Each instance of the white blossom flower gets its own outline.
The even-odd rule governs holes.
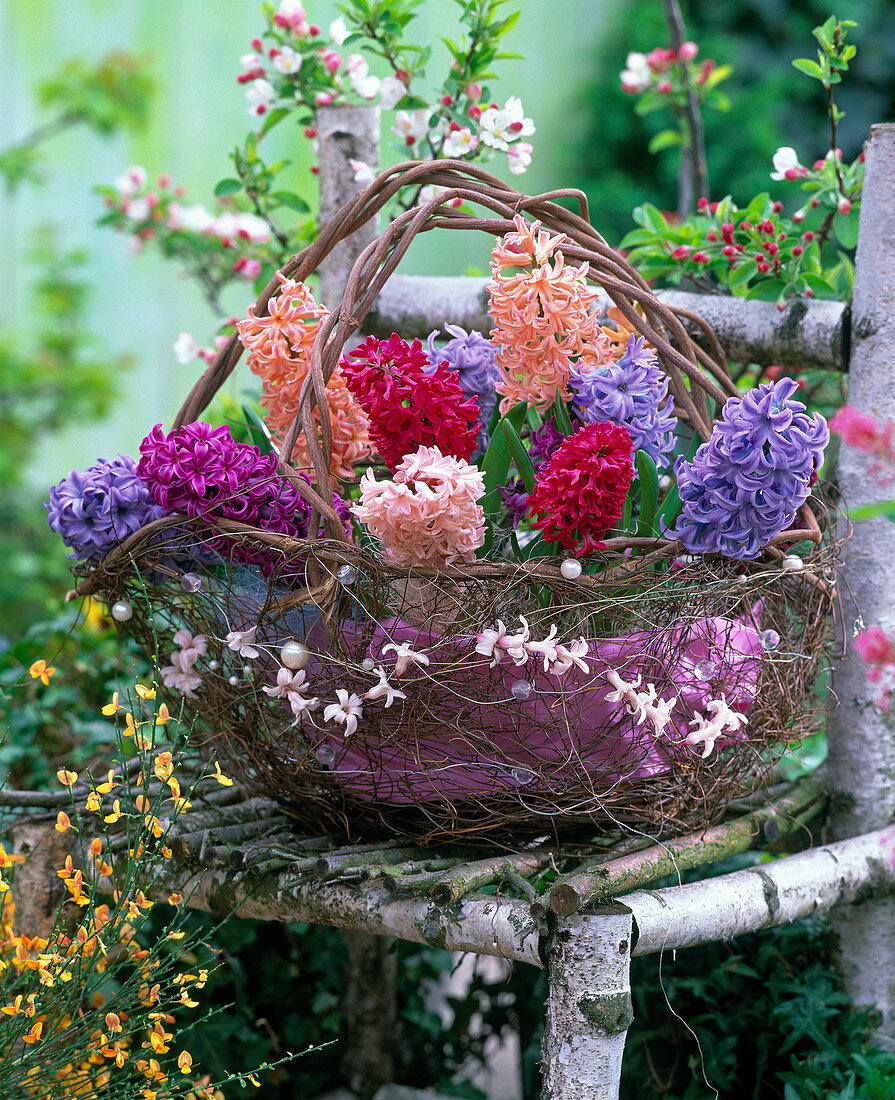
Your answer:
[[[263,78],[258,78],[248,85],[245,93],[249,106],[249,115],[262,115],[266,113],[275,98],[276,94],[274,87],[269,81]]]
[[[630,94],[637,94],[649,86],[651,82],[651,74],[646,55],[636,52],[629,52],[626,59],[626,68],[621,72],[620,77],[623,90]]]
[[[334,721],[345,726],[345,737],[349,736],[356,731],[358,724],[358,719],[363,716],[362,702],[359,696],[344,689],[338,689],[336,693],[338,702],[332,703],[326,706],[323,713],[324,721]]]
[[[353,180],[362,187],[367,187],[375,180],[377,174],[374,168],[362,161],[354,159],[349,159],[349,165],[353,172]]]
[[[352,88],[360,98],[371,100],[378,94],[380,82],[378,77],[370,75],[368,63],[361,55],[353,54],[346,57],[345,66]]]
[[[138,197],[125,202],[123,211],[128,220],[137,223],[147,220],[150,214],[151,209],[147,198],[143,197]]]
[[[502,109],[490,107],[483,111],[479,121],[481,140],[485,145],[506,152],[509,148],[510,143],[524,137],[531,136],[535,131],[535,127],[531,119],[525,118],[521,100],[517,97],[510,97]]]
[[[254,644],[257,625],[245,631],[229,631],[224,639],[229,648],[241,656],[249,660],[255,660],[259,655],[259,651]]]
[[[385,708],[389,708],[396,699],[406,699],[406,694],[388,684],[386,673],[383,667],[379,666],[373,670],[379,678],[379,682],[375,685],[364,694],[363,698],[367,700],[373,700],[384,697],[385,701],[384,704]]]
[[[395,76],[387,76],[380,81],[379,89],[380,101],[380,107],[384,110],[389,110],[394,109],[399,102],[406,95],[407,89],[405,85],[400,79]]]
[[[175,358],[179,364],[184,365],[188,364],[196,357],[198,346],[195,340],[190,333],[184,331],[179,334],[172,347]]]
[[[348,31],[344,17],[340,16],[331,22],[329,29],[329,38],[337,45],[343,44],[348,35]]]
[[[447,192],[448,188],[438,185],[425,185],[420,191],[418,198],[417,205],[422,205],[431,200]],[[452,207],[460,207],[463,203],[463,198],[456,196],[446,203]]]
[[[507,152],[508,163],[509,169],[512,174],[523,174],[531,164],[533,148],[532,144],[528,142],[519,142],[511,146]]]
[[[167,226],[174,230],[184,230],[199,233],[206,233],[214,231],[216,219],[213,214],[200,204],[183,207],[179,204],[171,203],[168,208]]]
[[[773,164],[775,171],[770,174],[770,179],[779,181],[795,179],[808,173],[808,169],[800,163],[795,150],[791,147],[779,147],[773,157]]]
[[[445,158],[459,158],[475,151],[478,143],[478,139],[467,126],[449,131],[442,146],[442,152]]]
[[[430,111],[426,109],[421,109],[413,112],[401,111],[397,112],[393,133],[409,146],[417,144],[421,139],[427,135],[429,129],[428,122]]]
[[[132,166],[127,169],[113,181],[113,186],[122,198],[128,198],[145,185],[148,177],[145,169],[139,166]]]
[[[414,662],[424,667],[430,664],[429,657],[425,654],[414,650],[409,642],[404,642],[400,644],[390,643],[383,646],[381,652],[383,656],[390,651],[394,651],[396,659],[395,674],[399,678],[406,670],[410,663]]]
[[[272,61],[273,67],[280,73],[284,75],[288,75],[296,73],[300,70],[302,63],[302,57],[300,53],[287,45],[279,47],[279,51]]]

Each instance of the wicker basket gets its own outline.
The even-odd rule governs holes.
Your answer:
[[[625,826],[658,835],[717,819],[733,795],[761,782],[780,750],[818,728],[821,701],[811,694],[831,610],[832,547],[823,507],[815,498],[799,510],[799,527],[781,533],[754,562],[687,555],[680,542],[663,538],[609,537],[599,555],[603,571],[567,580],[557,559],[481,560],[443,569],[401,567],[347,537],[331,501],[329,418],[318,437],[312,410],[326,402],[325,382],[415,236],[423,230],[475,230],[498,236],[513,231],[519,213],[567,236],[562,253],[605,289],[631,329],[647,338],[667,372],[677,414],[702,441],[709,438],[715,413],[736,390],[716,341],[700,318],[669,309],[588,223],[585,200],[577,191],[525,197],[471,164],[445,161],[400,166],[386,173],[335,216],[314,244],[285,264],[283,275],[306,281],[332,248],[379,212],[401,188],[433,184],[446,191],[399,216],[353,266],[341,306],[323,323],[314,346],[299,415],[280,452],[289,457],[302,430],[314,465],[316,490],[282,457],[281,468],[313,509],[310,530],[324,529],[320,539],[294,539],[230,521],[190,521],[176,515],[147,524],[80,579],[77,592],[130,603],[134,615],[121,625],[163,660],[168,637],[181,628],[206,638],[205,675],[197,691],[197,730],[248,788],[276,796],[307,829],[346,830],[351,837],[396,831],[428,842],[456,837],[510,838]],[[305,679],[321,702],[342,690],[363,697],[388,658],[391,684],[405,697],[366,706],[355,732],[291,712],[275,693],[281,648],[289,642],[305,646]],[[523,615],[534,636],[588,640],[588,661],[557,678],[535,665],[494,664],[476,650],[476,635],[501,620],[511,630]],[[705,759],[684,736],[695,714],[722,691],[730,707],[746,715],[748,722]],[[656,700],[673,699],[673,736],[658,737],[648,721],[631,714],[608,672],[654,687]],[[234,336],[198,382],[175,420],[175,427],[195,421],[232,371],[243,348]],[[223,642],[225,633],[253,629],[257,656],[249,663]],[[690,340],[683,320],[701,326],[713,356]],[[795,574],[780,564],[796,545],[805,567]],[[455,197],[485,209],[474,218],[449,207]],[[261,315],[280,284],[274,280],[260,297],[255,312]],[[577,198],[581,214],[569,213],[556,199]]]

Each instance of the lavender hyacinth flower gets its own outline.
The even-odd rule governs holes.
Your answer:
[[[784,378],[777,382],[763,383],[740,398],[728,400],[708,442],[701,445],[690,463],[679,457],[675,467],[682,509],[674,529],[667,531],[668,536],[680,538],[688,550],[697,553],[719,553],[735,559],[754,559],[768,542],[792,523],[798,509],[807,498],[829,436],[828,424],[818,412],[809,417],[803,404],[790,398],[799,386],[792,378]]]
[[[642,449],[654,459],[659,467],[667,465],[666,457],[674,448],[674,429],[676,425],[672,402],[668,397],[668,378],[658,365],[655,355],[644,349],[644,340],[631,335],[625,352],[615,363],[599,367],[592,371],[585,371],[573,366],[570,370],[570,384],[573,394],[573,408],[586,423],[610,422],[628,430],[632,438],[634,450]]]
[[[162,508],[153,501],[147,485],[138,477],[135,458],[120,454],[116,459],[99,461],[81,472],[74,470],[50,490],[47,508],[49,526],[60,535],[73,552],[70,556],[76,560],[96,561],[102,558],[117,544],[149,522],[164,515]]]
[[[487,445],[487,428],[499,399],[494,387],[500,376],[496,360],[497,347],[476,330],[468,332],[458,325],[446,324],[443,328],[453,337],[440,348],[435,346],[438,329],[430,333],[427,342],[428,357],[433,368],[440,362],[446,361],[450,367],[458,372],[458,379],[465,398],[478,397],[482,425],[477,446],[477,452],[483,452]]]

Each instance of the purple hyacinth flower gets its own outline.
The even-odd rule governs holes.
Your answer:
[[[115,546],[147,523],[162,516],[164,511],[151,497],[148,486],[138,476],[135,458],[119,455],[116,459],[99,461],[82,472],[74,470],[50,490],[47,508],[49,526],[61,535],[64,541],[73,551],[71,557],[77,560],[96,561],[102,558]]]
[[[570,370],[570,385],[573,395],[573,408],[585,423],[610,422],[627,429],[631,435],[635,451],[641,449],[648,453],[660,467],[668,465],[666,458],[674,448],[674,430],[677,422],[673,415],[673,403],[668,395],[668,378],[659,366],[655,354],[644,349],[644,340],[631,335],[625,353],[614,363],[586,371],[573,366]]]
[[[536,471],[548,460],[563,442],[565,437],[558,427],[553,417],[548,417],[540,427],[531,430],[529,440],[529,454]]]
[[[512,525],[514,529],[518,528],[520,521],[528,515],[528,494],[521,478],[514,478],[506,484],[498,487],[505,508],[512,521]]]
[[[690,552],[723,554],[736,559],[754,559],[773,537],[789,527],[809,494],[829,438],[827,423],[818,412],[809,417],[802,402],[790,399],[799,386],[792,378],[762,384],[742,397],[728,400],[708,442],[701,445],[690,463],[679,457],[674,465],[682,507],[675,527],[665,533],[681,540]]]
[[[430,363],[433,369],[439,362],[447,362],[450,367],[458,372],[458,379],[465,398],[478,397],[480,417],[482,425],[475,453],[482,453],[487,445],[487,428],[499,399],[494,387],[500,376],[497,364],[497,347],[476,330],[468,332],[460,326],[447,324],[443,327],[452,336],[442,347],[436,347],[435,340],[439,334],[437,329],[430,334],[427,341],[427,350]]]

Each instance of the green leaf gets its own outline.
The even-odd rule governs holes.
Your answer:
[[[786,282],[780,279],[771,279],[769,280],[763,280],[757,283],[748,290],[745,296],[745,300],[757,300],[762,301],[775,302],[779,300],[787,285]]]
[[[253,443],[260,448],[262,455],[277,454],[266,424],[250,406],[243,404],[241,408],[246,420],[246,425]]]
[[[499,509],[501,501],[499,487],[506,481],[513,458],[506,436],[502,430],[494,430],[484,458],[481,464],[485,489],[485,494],[481,502],[486,515],[495,514]],[[527,403],[521,400],[501,420],[508,420],[518,435],[526,414]]]
[[[728,284],[731,290],[744,286],[758,274],[757,263],[753,260],[748,260],[742,262],[735,267],[729,276]]]
[[[656,234],[652,231],[648,229],[638,229],[632,231],[626,235],[619,246],[621,249],[629,249],[637,245],[653,242],[657,240]]]
[[[655,534],[654,525],[658,501],[658,493],[659,489],[657,468],[654,460],[647,452],[641,449],[636,452],[635,461],[640,483],[640,514],[637,529],[637,537],[648,537]]]
[[[823,80],[823,73],[819,64],[809,59],[796,59],[792,61],[793,67],[804,74],[819,80]]]
[[[837,213],[833,220],[833,229],[838,242],[845,248],[850,249],[856,247],[858,235],[858,219],[854,214],[844,215]]]
[[[565,403],[558,397],[551,409],[552,414],[558,427],[565,437],[571,436],[574,432],[569,413]]]
[[[532,462],[517,431],[507,419],[502,422],[502,430],[516,466],[528,493],[534,492],[536,476]]]
[[[646,203],[634,208],[632,215],[636,223],[657,233],[662,233],[666,231],[668,227],[665,219],[660,210],[650,203]]]
[[[660,132],[653,136],[648,145],[648,149],[649,153],[654,154],[671,147],[680,145],[683,141],[679,131],[668,129]]]
[[[305,213],[309,211],[309,205],[299,196],[292,192],[284,191],[278,191],[270,194],[270,200],[278,205],[287,207],[301,213]]]
[[[827,281],[813,274],[805,272],[800,277],[800,282],[810,289],[816,294],[833,297],[836,297],[834,289]]]
[[[220,181],[214,188],[214,196],[218,198],[223,198],[231,196],[242,191],[243,185],[238,179],[227,178]]]
[[[895,520],[895,501],[885,501],[850,509],[848,513],[849,517],[853,522],[857,522],[868,519],[882,516],[891,520]]]

